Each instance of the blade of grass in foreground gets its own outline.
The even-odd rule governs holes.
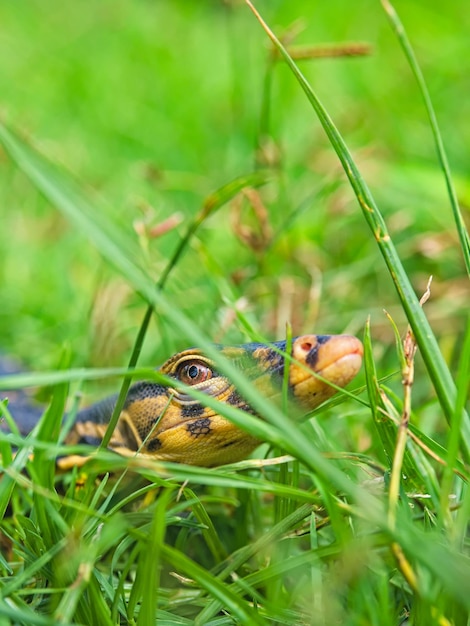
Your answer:
[[[284,47],[249,0],[245,0],[248,5],[298,81],[317,115],[342,165],[357,198],[366,220],[375,238],[389,271],[412,329],[445,416],[451,427],[455,408],[456,396],[456,387],[450,372],[440,350],[436,339],[400,260],[384,220],[368,187],[362,177],[342,137],[308,82]],[[470,422],[467,413],[463,411],[462,422],[463,437],[461,442],[462,452],[466,461],[470,463]]]
[[[160,586],[161,560],[161,551],[164,541],[167,521],[165,513],[170,502],[174,487],[170,486],[160,494],[153,515],[148,540],[140,555],[134,583],[130,594],[128,610],[130,615],[135,614],[136,605],[140,602],[140,609],[138,613],[137,626],[154,623],[155,609],[158,605],[158,593]]]
[[[434,138],[437,153],[441,168],[445,179],[450,202],[460,242],[467,273],[470,277],[470,240],[468,232],[460,210],[456,192],[452,181],[450,169],[435,113],[425,80],[403,25],[395,9],[388,0],[380,0],[391,25],[397,37],[417,82],[422,95]]]
[[[162,290],[168,277],[186,248],[190,240],[201,224],[244,188],[248,186],[257,187],[266,183],[271,177],[271,172],[259,171],[238,177],[216,190],[207,197],[202,208],[190,224],[186,233],[180,242],[155,286],[145,272],[134,260],[139,258],[138,252],[131,238],[126,236],[109,220],[92,206],[70,183],[66,185],[62,179],[58,178],[55,168],[31,149],[26,148],[5,126],[0,125],[0,140],[11,156],[47,198],[54,204],[87,235],[104,257],[110,260],[113,264],[134,286],[141,295],[150,303],[142,322],[132,352],[128,368],[133,369],[137,363],[153,310],[155,293]],[[103,450],[108,445],[122,409],[133,377],[128,375],[123,381],[113,413],[100,446]]]

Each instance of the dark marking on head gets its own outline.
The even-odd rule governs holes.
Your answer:
[[[246,404],[245,400],[242,397],[239,392],[235,389],[234,389],[227,398],[226,403],[232,406],[239,407]]]
[[[273,386],[278,387],[283,378],[285,364],[284,357],[271,348],[265,347],[259,349],[253,353],[254,358],[258,365],[258,373],[253,375],[252,378],[255,379],[266,374],[270,376]],[[286,341],[283,342],[276,342],[276,346],[280,349],[285,350]]]
[[[129,414],[130,418],[142,441],[144,441],[161,416],[169,399],[168,389],[161,385],[154,383],[144,381],[136,384],[131,387],[127,396],[124,408]]]
[[[204,414],[206,408],[202,404],[194,403],[195,404],[183,405],[181,409],[181,417],[185,419],[188,418],[193,418],[198,417]]]
[[[155,452],[161,448],[163,443],[161,441],[157,436],[149,441],[148,442],[146,447],[148,452]]]
[[[318,346],[313,347],[308,353],[306,357],[306,362],[309,367],[313,369],[315,369],[316,365],[318,361]]]
[[[156,383],[146,382],[145,381],[137,383],[131,387],[127,395],[125,407],[134,402],[145,399],[150,398],[158,397],[167,393],[167,388],[164,386]]]
[[[225,402],[229,405],[238,408],[243,411],[252,415],[257,415],[257,412],[252,408],[238,391],[235,388],[228,397]]]
[[[187,429],[190,434],[196,438],[202,435],[203,436],[208,435],[211,431],[211,418],[202,418],[191,422],[187,424]]]
[[[307,352],[305,359],[306,364],[315,371],[319,356],[319,352],[320,346],[325,344],[329,342],[332,336],[328,335],[316,335],[316,341],[314,345],[309,341],[306,340],[301,346],[303,350]]]

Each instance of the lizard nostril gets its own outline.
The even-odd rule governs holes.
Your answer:
[[[309,352],[312,348],[312,344],[309,342],[304,342],[301,344],[301,348],[306,352]]]

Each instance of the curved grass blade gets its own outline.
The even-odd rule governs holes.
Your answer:
[[[158,596],[161,568],[161,551],[163,547],[167,522],[166,509],[173,495],[171,487],[164,490],[157,500],[157,505],[154,510],[148,540],[145,544],[145,549],[141,552],[129,603],[129,614],[133,615],[135,611],[135,603],[140,601],[140,608],[137,621],[137,626],[154,623],[155,608],[158,604]]]
[[[447,365],[440,351],[437,341],[404,269],[383,218],[368,187],[362,177],[345,142],[308,82],[288,53],[250,1],[245,0],[266,33],[283,58],[304,91],[341,163],[359,203],[366,221],[372,232],[387,266],[412,329],[445,416],[450,426],[453,418],[456,398],[456,387]],[[468,415],[465,411],[462,418],[462,450],[466,461],[470,463],[470,421]]]
[[[177,262],[194,233],[207,217],[213,214],[242,189],[247,186],[260,186],[269,180],[271,174],[262,171],[238,177],[214,192],[207,198],[202,208],[175,251],[156,286],[136,260],[139,256],[139,252],[131,238],[127,237],[103,214],[90,204],[69,180],[64,177],[53,165],[33,149],[25,144],[4,126],[0,124],[0,140],[11,157],[43,194],[73,222],[96,247],[129,281],[150,305],[146,312],[138,334],[130,360],[130,369],[136,365],[152,313],[153,307],[157,302],[156,294],[162,290],[169,274]],[[130,383],[129,378],[122,386],[114,412],[102,443],[103,449],[108,444],[120,414]]]
[[[441,495],[441,502],[442,510],[450,514],[449,508],[450,497],[452,490],[453,476],[458,460],[459,445],[461,436],[460,421],[463,408],[468,397],[468,393],[470,388],[470,318],[468,318],[466,332],[463,341],[459,368],[457,377],[458,393],[456,401],[454,425],[449,434],[447,449],[447,465],[444,474]]]
[[[429,119],[436,147],[437,154],[444,177],[457,230],[467,273],[470,278],[470,237],[461,213],[456,192],[452,181],[450,169],[445,149],[432,102],[420,67],[403,25],[396,11],[389,0],[380,0],[389,21],[396,35],[418,84]]]

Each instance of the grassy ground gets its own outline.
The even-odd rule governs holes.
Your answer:
[[[35,373],[35,382],[57,383],[64,368],[71,386],[58,385],[40,430],[11,463],[8,442],[1,442],[5,473],[0,483],[0,508],[5,547],[0,564],[0,624],[166,624],[448,624],[468,624],[468,476],[470,439],[465,412],[469,374],[468,283],[463,252],[421,92],[380,2],[260,3],[259,8],[275,32],[299,46],[363,41],[372,47],[369,56],[301,61],[299,66],[341,132],[379,208],[362,212],[338,159],[306,95],[285,63],[270,63],[268,37],[244,3],[105,1],[86,11],[81,3],[28,2],[0,6],[0,87],[2,120],[24,139],[1,132],[0,173],[1,230],[0,245],[0,346]],[[56,476],[54,458],[61,450],[57,427],[65,405],[72,408],[79,392],[92,401],[119,387],[118,377],[92,380],[97,368],[126,367],[148,300],[156,309],[138,363],[152,368],[178,349],[212,340],[232,344],[259,336],[283,339],[288,321],[296,334],[305,332],[366,334],[367,367],[353,387],[363,392],[297,425],[267,405],[264,415],[275,454],[291,453],[295,460],[259,466],[256,460],[214,470],[131,462],[101,453],[88,471]],[[463,6],[417,2],[396,4],[423,71],[436,112],[465,219],[469,206],[468,149],[470,138],[466,67],[468,13]],[[152,285],[163,278],[180,241],[206,205],[217,208],[203,219],[167,278],[161,296]],[[394,326],[404,338],[409,319],[419,346],[411,382],[410,365],[397,349]],[[409,285],[420,298],[432,274],[431,296],[424,307],[431,331]],[[353,170],[351,183],[370,208],[369,193]],[[172,216],[177,226],[157,238],[152,229]],[[258,188],[232,197],[254,170]],[[25,147],[24,140],[60,167],[57,171]],[[379,223],[381,211],[391,237],[374,238]],[[342,160],[349,155],[333,136]],[[405,418],[411,412],[410,436]]]

